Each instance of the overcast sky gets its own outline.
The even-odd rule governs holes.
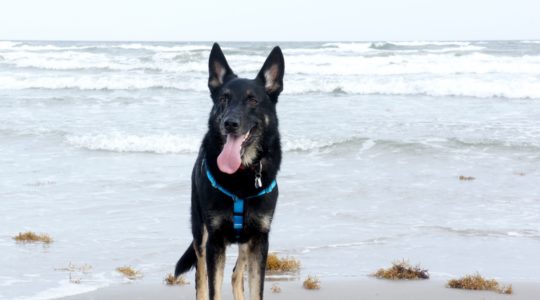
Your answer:
[[[498,39],[540,39],[540,0],[372,0],[368,1],[354,0],[272,0],[268,1],[248,0],[154,0],[150,1],[122,0],[3,0],[0,9],[0,40],[156,40],[185,41],[325,41],[338,40],[342,41],[365,40],[459,40]]]

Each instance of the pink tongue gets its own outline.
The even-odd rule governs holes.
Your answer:
[[[241,157],[240,153],[241,149],[241,146],[245,139],[245,136],[233,136],[230,134],[227,135],[227,139],[222,151],[218,157],[217,162],[219,169],[223,172],[228,174],[232,174],[236,172],[240,168],[241,162]]]

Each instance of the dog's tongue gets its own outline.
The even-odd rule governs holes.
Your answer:
[[[236,172],[240,168],[241,162],[241,146],[245,139],[247,135],[238,136],[234,136],[228,133],[227,139],[222,151],[218,157],[217,162],[219,169],[223,172],[228,174],[232,174]]]

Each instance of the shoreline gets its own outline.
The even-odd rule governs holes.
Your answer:
[[[540,293],[540,284],[531,282],[520,282],[512,283],[514,290],[512,296],[489,291],[477,291],[446,288],[446,281],[438,280],[427,280],[397,281],[373,279],[360,279],[356,280],[346,279],[331,279],[326,281],[322,279],[320,290],[303,290],[301,281],[293,281],[281,282],[267,281],[265,285],[265,298],[270,299],[352,299],[379,299],[383,300],[400,299],[430,300],[434,299],[443,300],[467,300],[498,299],[525,300],[536,299]],[[164,300],[175,299],[195,299],[195,289],[193,284],[182,286],[167,286],[163,284],[134,283],[116,285],[98,289],[94,291],[55,299],[61,300],[126,299],[160,299]],[[228,281],[224,279],[223,290],[223,299],[233,299],[231,288]],[[271,288],[276,283],[281,289],[280,293],[272,293]],[[247,289],[244,294],[248,296]]]

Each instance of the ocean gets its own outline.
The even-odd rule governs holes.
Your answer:
[[[233,70],[242,77],[254,78],[272,47],[280,44],[286,59],[284,90],[278,104],[284,157],[278,180],[280,196],[270,238],[270,251],[300,259],[302,266],[300,274],[281,280],[316,275],[322,279],[363,278],[401,258],[428,269],[433,278],[446,279],[476,272],[505,281],[540,281],[540,103],[540,41],[431,41],[341,42],[220,43]],[[161,282],[191,241],[189,212],[191,169],[206,128],[211,104],[207,85],[210,42],[56,42],[0,41],[0,299],[49,299],[127,282],[115,269],[128,264],[142,272],[141,282]],[[49,245],[17,244],[11,237],[28,230],[50,234],[55,241]],[[235,245],[228,250],[226,276],[230,275],[236,256]]]

